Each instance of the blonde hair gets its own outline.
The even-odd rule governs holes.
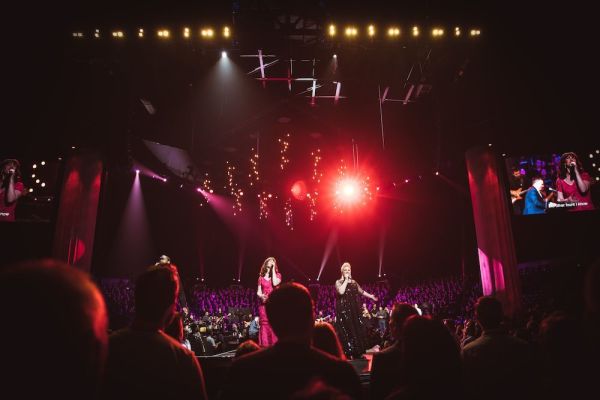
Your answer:
[[[343,273],[343,269],[346,267],[350,268],[351,270],[351,266],[350,263],[346,262],[344,263],[343,263],[340,269],[341,273]]]

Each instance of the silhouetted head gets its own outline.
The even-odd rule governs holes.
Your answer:
[[[243,355],[251,353],[255,351],[260,350],[260,347],[255,341],[251,340],[246,340],[237,347],[235,354],[235,358],[237,358]]]
[[[390,318],[390,329],[392,334],[394,338],[399,338],[403,325],[407,318],[413,315],[418,315],[417,311],[414,307],[409,304],[405,303],[395,303],[392,310]]]
[[[266,310],[268,318],[274,332],[280,340],[293,339],[310,342],[314,321],[314,314],[313,303],[307,288],[297,283],[287,283],[282,285],[271,293],[266,303]]]
[[[424,317],[416,315],[407,318],[402,331],[402,343],[405,360],[407,379],[410,385],[422,387],[427,390],[432,389],[427,386],[436,381],[436,386],[451,388],[461,384],[461,361],[458,345],[448,330],[441,322]]]
[[[497,299],[491,296],[482,296],[477,301],[475,308],[475,313],[477,320],[483,329],[484,330],[496,329],[501,326],[503,319],[503,310],[501,302]]]
[[[345,356],[339,339],[335,330],[331,324],[326,322],[322,322],[315,324],[313,331],[313,345],[314,347],[338,358],[345,359]]]
[[[0,332],[0,350],[3,366],[3,394],[7,398],[92,398],[96,396],[107,350],[107,315],[102,295],[88,275],[70,266],[54,260],[38,260],[11,267],[0,273],[0,314],[5,322]]]
[[[179,290],[176,272],[173,267],[160,265],[151,267],[139,276],[136,282],[135,295],[135,309],[136,319],[164,327],[171,319],[175,310],[175,303]]]

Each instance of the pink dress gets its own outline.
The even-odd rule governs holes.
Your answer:
[[[572,196],[572,198],[581,203],[583,202],[588,204],[569,209],[573,211],[594,210],[594,206],[592,202],[591,195],[591,188],[583,196],[580,192],[575,181],[570,185],[560,178],[558,178],[556,182],[556,190],[563,193],[563,196],[565,199]],[[584,172],[581,175],[581,179],[591,183],[590,175]]]
[[[268,319],[266,311],[265,303],[260,300],[260,304],[258,308],[259,314],[259,345],[262,347],[267,347],[272,345],[276,343],[277,338],[270,325]],[[268,297],[274,288],[272,282],[272,280],[268,280],[261,276],[260,275],[258,282],[261,288],[263,294]],[[281,281],[281,274],[277,272],[277,278]]]
[[[0,189],[0,222],[15,222],[15,211],[17,203],[16,201],[11,203],[6,203],[5,200],[6,194],[4,189]],[[15,191],[20,191],[23,195],[25,190],[24,186],[22,182],[15,182],[14,187]]]

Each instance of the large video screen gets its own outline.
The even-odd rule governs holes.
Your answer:
[[[56,208],[57,195],[59,191],[59,177],[62,163],[61,159],[27,159],[1,158],[0,163],[0,223],[7,222],[50,222],[54,216]]]
[[[595,150],[580,154],[572,152],[532,155],[506,158],[506,165],[510,195],[513,211],[517,215],[539,215],[566,212],[591,211],[598,208],[598,189],[600,185],[600,150]]]

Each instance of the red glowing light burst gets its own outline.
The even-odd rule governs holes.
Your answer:
[[[361,185],[359,181],[353,178],[346,178],[337,182],[336,187],[335,193],[337,198],[340,203],[349,204],[355,204],[361,200]]]
[[[304,181],[302,180],[298,180],[293,184],[291,188],[291,192],[295,199],[299,200],[303,200],[306,198],[307,194],[307,187]]]
[[[340,176],[331,183],[331,205],[336,214],[351,215],[355,216],[362,215],[370,215],[375,209],[371,206],[374,204],[377,192],[376,189],[377,184],[371,180],[370,176],[357,173]]]

